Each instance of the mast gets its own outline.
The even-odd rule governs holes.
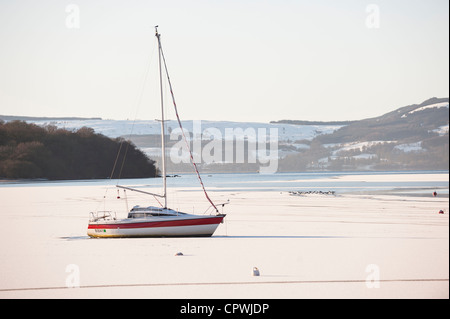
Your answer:
[[[160,81],[161,95],[161,101],[162,119],[161,123],[162,139],[162,164],[163,172],[164,192],[163,196],[165,200],[165,208],[167,208],[166,180],[165,153],[165,145],[164,122],[163,102],[162,79],[162,61],[164,64],[164,68],[171,95],[175,113],[180,128],[183,135],[184,140],[189,151],[191,162],[194,167],[196,173],[202,188],[207,199],[218,214],[218,209],[209,197],[207,193],[201,177],[196,164],[193,158],[193,155],[189,145],[189,143],[184,132],[180,118],[178,112],[168,71],[160,39],[160,35],[157,30],[158,26],[155,26],[156,32],[156,36],[158,40],[159,62]]]
[[[161,53],[162,49],[161,46],[160,35],[158,32],[158,26],[155,26],[156,34],[155,34],[158,40],[159,67],[160,85],[160,90],[161,112],[161,133],[162,155],[162,164],[163,186],[164,208],[167,208],[167,194],[166,190],[167,186],[166,179],[166,170],[165,137],[165,132],[164,113],[163,98],[162,75],[162,64]]]

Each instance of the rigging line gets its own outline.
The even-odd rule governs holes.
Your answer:
[[[136,96],[134,105],[136,110],[130,132],[128,135],[128,140],[133,133],[139,108],[141,104],[146,82],[148,78],[150,67],[156,50],[153,49],[147,64],[147,66],[143,77],[142,84],[140,91],[138,92]],[[117,184],[119,180],[120,180],[128,151],[130,144],[131,143],[127,143],[127,145],[124,156],[122,162],[119,174],[117,178],[118,179]],[[118,161],[122,146],[125,141],[126,140],[122,139],[116,159],[111,174],[110,179],[112,179]]]
[[[109,180],[110,178],[110,181],[113,177],[118,160],[121,150],[123,144],[123,140],[122,140],[119,147],[119,150],[118,150],[116,158],[111,172]]]
[[[122,140],[119,146],[119,149],[117,153],[111,173],[109,179],[111,181],[113,177],[113,175],[115,171],[118,161],[121,151],[124,140]],[[105,206],[106,202],[106,195],[108,191],[108,188],[106,188],[105,191],[103,198],[103,203]]]
[[[137,190],[136,188],[130,187],[126,187],[118,185],[116,185],[117,188],[121,188],[125,190],[123,191],[129,190],[136,193],[133,197],[134,199],[138,198],[140,200],[146,199],[148,195],[152,195],[153,197],[159,204],[162,208],[164,207],[157,197],[162,197],[161,195],[153,193]]]
[[[161,43],[160,38],[161,37],[157,36],[160,50],[163,60],[167,78],[174,108],[176,117],[186,144],[187,148],[189,151],[191,163],[193,164],[196,173],[203,190],[205,195],[207,199],[214,208],[218,214],[218,212],[219,212],[217,208],[210,198],[206,190],[199,172],[196,164],[193,158],[193,155],[190,146],[188,142],[182,126],[180,118],[178,112],[173,91],[170,79],[166,62]]]
[[[163,207],[164,209],[164,206],[158,199],[154,194],[153,197],[157,202],[158,202],[162,209]]]
[[[126,159],[126,158],[130,144],[130,143],[127,142],[126,145],[126,147],[122,162],[118,177],[118,180],[120,180]],[[133,124],[134,126],[134,123]]]

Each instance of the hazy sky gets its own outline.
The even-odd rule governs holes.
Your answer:
[[[359,119],[381,115],[398,107],[419,103],[430,97],[449,97],[449,0],[268,0],[264,1],[232,0],[201,1],[173,0],[68,0],[0,0],[0,115],[100,117],[114,119],[159,119],[156,40],[153,26],[158,25],[180,113],[184,120],[199,119],[245,121],[264,121],[287,119],[312,120],[336,120]]]

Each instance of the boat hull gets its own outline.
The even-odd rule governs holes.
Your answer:
[[[207,216],[201,216],[192,215],[183,217],[173,216],[155,217],[138,219],[132,218],[117,220],[89,222],[87,234],[92,237],[101,238],[115,238],[138,237],[209,237],[213,235],[219,224],[223,222],[225,215]]]

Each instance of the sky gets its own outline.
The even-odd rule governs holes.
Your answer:
[[[63,116],[96,117],[107,119],[160,119],[157,48],[154,26],[158,25],[179,112],[183,120],[218,120],[260,122],[285,119],[323,121],[355,120],[379,116],[403,106],[420,103],[432,97],[449,97],[449,0],[239,0],[159,0],[67,0],[0,0],[0,115],[59,117]],[[166,118],[174,119],[169,92],[165,83]]]

